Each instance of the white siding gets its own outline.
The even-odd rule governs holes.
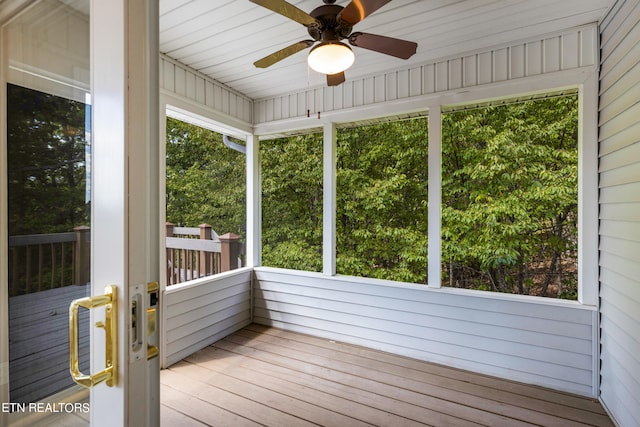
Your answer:
[[[408,69],[402,69],[381,75],[349,80],[339,86],[314,88],[307,91],[254,101],[254,124],[307,116],[306,111],[310,108],[312,115],[320,106],[323,113],[346,108],[368,106],[421,96],[436,94],[545,74],[594,66],[597,62],[597,26],[592,24],[522,42],[426,64]]]
[[[460,292],[450,289],[435,290],[420,286],[383,281],[259,267],[255,269],[254,322],[365,346],[460,368],[594,397],[593,362],[594,331],[597,314],[596,309],[565,301],[560,302],[510,295],[500,295],[484,292]]]
[[[253,104],[252,100],[214,80],[165,55],[160,54],[160,87],[165,93],[178,98],[187,100],[196,105],[220,113],[237,120],[250,124],[252,123],[252,116]]]
[[[169,287],[163,295],[163,331],[164,335],[163,368],[168,366],[251,323],[251,269],[241,269]]]
[[[622,0],[616,2],[601,24],[601,47],[599,164],[600,196],[600,264],[601,338],[601,399],[620,426],[640,426],[640,257],[640,139],[640,0]]]

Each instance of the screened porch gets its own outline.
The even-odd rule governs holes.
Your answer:
[[[299,26],[250,1],[160,1],[158,87],[160,126],[157,146],[148,149],[143,179],[157,173],[157,206],[132,220],[153,243],[148,268],[159,265],[158,336],[162,425],[449,425],[640,426],[640,312],[639,281],[640,144],[639,139],[640,0],[614,0],[514,2],[456,0],[384,2],[358,29],[417,41],[418,52],[405,62],[353,48],[358,58],[340,85],[310,73],[305,54],[286,58],[272,67],[256,69],[251,62],[306,36]],[[485,263],[492,274],[455,262],[454,255],[477,242],[457,240],[454,230],[489,229],[490,218],[471,220],[467,216],[451,227],[452,195],[463,193],[449,185],[453,169],[446,158],[455,141],[450,132],[465,112],[556,98],[572,98],[575,184],[570,195],[576,209],[566,214],[575,229],[559,259],[546,257],[543,263],[567,269],[571,281],[532,278],[513,266],[511,273],[519,283],[495,280],[495,270],[506,271],[518,251],[491,246],[491,231],[483,235],[494,261]],[[379,245],[396,250],[389,258],[419,263],[420,275],[375,276],[385,262],[369,262],[370,269],[346,269],[343,221],[351,207],[343,196],[345,130],[420,119],[423,144],[415,178],[420,188],[413,240],[394,246],[386,239],[351,242],[351,247]],[[241,230],[205,223],[209,218],[173,225],[168,206],[173,202],[168,186],[187,192],[167,176],[171,119],[216,133],[242,159]],[[270,259],[277,224],[290,225],[284,210],[267,211],[277,197],[267,192],[272,183],[303,193],[291,170],[274,179],[264,150],[293,138],[314,135],[314,215],[315,229],[300,232],[314,237],[312,269]],[[28,67],[11,66],[11,80],[27,86],[35,74]],[[86,425],[88,416],[75,415],[41,425]],[[86,28],[87,12],[64,0],[61,8],[70,7]],[[291,1],[306,12],[321,4],[316,0]],[[476,192],[460,198],[485,202],[495,195]],[[82,402],[88,393],[74,392],[57,399]],[[200,237],[177,247],[174,233]],[[284,253],[294,260],[308,253],[296,249]],[[417,249],[410,258],[399,253],[406,245]],[[552,203],[538,198],[540,210],[552,209]],[[88,72],[77,78],[87,91]],[[490,282],[468,286],[481,276]],[[504,174],[505,181],[519,174],[517,170]],[[201,206],[217,205],[218,199],[208,199]],[[221,181],[220,174],[199,181]],[[392,208],[399,213],[404,207],[401,200]],[[376,196],[378,187],[362,185]],[[530,230],[510,230],[525,236]]]

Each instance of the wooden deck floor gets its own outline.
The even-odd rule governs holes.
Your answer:
[[[87,296],[89,292],[88,285],[72,285],[19,296],[11,297],[9,303],[9,344],[10,394],[13,402],[23,403],[37,401],[74,385],[69,373],[69,306],[72,300]],[[86,373],[89,369],[89,314],[87,310],[81,310],[79,314],[79,340],[80,370]]]
[[[162,426],[232,425],[237,426],[304,426],[309,425],[342,426],[378,425],[383,426],[413,426],[418,425],[451,426],[609,426],[613,425],[600,404],[591,400],[563,393],[445,367],[360,347],[257,325],[251,325],[161,372]]]

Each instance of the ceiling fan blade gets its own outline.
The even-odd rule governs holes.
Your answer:
[[[346,80],[344,71],[339,73],[333,74],[327,74],[327,85],[330,86],[337,86],[344,82]]]
[[[314,41],[310,40],[303,40],[286,47],[267,56],[254,62],[254,66],[258,68],[266,68],[292,55],[313,45]]]
[[[417,47],[417,43],[390,37],[357,32],[351,34],[349,38],[349,43],[355,46],[371,50],[403,59],[407,59],[416,53]]]
[[[345,22],[348,24],[353,25],[359,22],[372,13],[391,1],[392,0],[353,0],[339,13],[338,17],[339,21]]]
[[[306,26],[321,26],[320,21],[319,21],[302,10],[284,0],[249,0],[252,2],[275,12]]]

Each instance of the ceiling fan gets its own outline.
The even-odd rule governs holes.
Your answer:
[[[333,4],[336,0],[323,0],[324,4],[307,13],[284,0],[249,0],[252,2],[304,25],[313,40],[303,40],[286,47],[255,62],[254,65],[259,68],[266,68],[294,54],[310,47],[319,42],[310,52],[308,58],[309,67],[317,71],[327,75],[327,85],[336,86],[346,81],[344,71],[353,64],[355,57],[350,47],[340,40],[346,39],[353,46],[371,50],[406,60],[416,53],[417,43],[380,35],[352,31],[353,26],[392,0],[353,0],[345,7]]]

